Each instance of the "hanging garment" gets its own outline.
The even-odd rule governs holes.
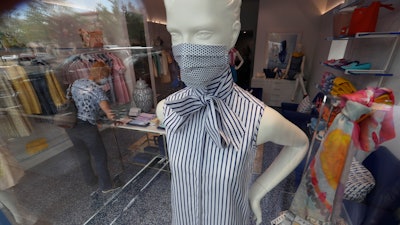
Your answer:
[[[121,61],[123,65],[126,70],[124,73],[124,76],[126,83],[129,95],[130,99],[132,94],[134,90],[134,85],[136,78],[135,70],[134,68],[134,64],[136,61],[136,59],[129,53],[131,52],[120,52],[119,55],[120,58],[124,58],[124,60],[121,59]],[[150,66],[154,65],[153,64],[151,61]]]
[[[49,90],[51,97],[53,101],[57,108],[59,108],[65,104],[67,103],[67,98],[66,100],[65,94],[60,84],[60,83],[55,75],[53,70],[47,70],[45,76],[46,80]]]
[[[106,91],[111,103],[125,104],[131,101],[131,95],[129,94],[128,85],[125,79],[125,74],[126,70],[125,66],[120,58],[114,54],[109,52],[100,51],[100,52],[81,54],[77,56],[67,58],[62,64],[60,73],[62,74],[64,84],[72,84],[76,80],[84,78],[88,78],[90,73],[90,69],[94,61],[102,61],[106,63],[111,69],[111,78],[108,83],[104,86],[104,90]]]
[[[0,68],[0,88],[1,92],[0,103],[0,107],[2,110],[0,114],[1,134],[7,137],[20,137],[29,136],[32,131],[32,126],[27,118],[22,114],[23,110],[17,98],[17,94],[12,87],[10,81],[4,75],[6,74],[4,70]]]
[[[94,61],[101,61],[105,63],[110,69],[110,73],[106,83],[104,84],[102,84],[102,88],[106,93],[110,103],[115,103],[116,101],[116,94],[114,89],[113,80],[112,74],[113,76],[113,66],[114,62],[108,57],[103,53],[98,53],[94,54],[89,55],[94,58]],[[91,67],[92,66],[89,66],[89,71]]]
[[[199,224],[218,225],[222,224],[237,225],[247,224],[250,220],[250,210],[248,200],[248,190],[250,185],[252,170],[256,149],[256,137],[265,106],[262,102],[233,83],[232,76],[228,65],[222,75],[212,80],[205,90],[185,88],[167,97],[164,110],[167,141],[172,179],[171,178],[172,224]]]
[[[161,57],[160,53],[156,53],[158,54],[153,54],[153,58],[157,73],[158,74],[162,75],[163,74],[161,61]]]
[[[14,65],[16,66],[12,66],[6,67],[6,71],[8,78],[11,82],[14,90],[18,93],[18,97],[23,107],[24,111],[28,114],[40,114],[42,113],[40,104],[39,100],[31,83],[24,69],[20,66]]]
[[[42,108],[42,115],[53,115],[57,113],[57,109],[51,97],[48,85],[46,81],[45,74],[41,72],[37,73],[29,73],[28,76],[30,82],[31,82],[34,89],[39,100],[41,108]]]
[[[125,79],[125,75],[124,75],[126,70],[125,67],[120,58],[119,58],[115,55],[111,53],[108,53],[107,55],[113,61],[112,72],[113,82],[114,90],[116,98],[116,102],[119,104],[124,104],[129,103],[131,99],[130,96]]]
[[[154,77],[159,77],[160,75],[159,76],[159,71],[158,71],[156,63],[155,56],[153,56],[152,59],[151,66],[154,73]]]
[[[1,134],[7,137],[14,137],[18,136],[18,133],[12,121],[6,111],[8,107],[14,107],[18,105],[17,101],[16,100],[16,94],[12,88],[10,83],[6,78],[5,73],[3,69],[0,69],[0,108],[1,108],[0,115],[0,134]]]
[[[162,83],[170,83],[171,81],[171,75],[168,66],[168,58],[170,57],[168,52],[166,50],[162,50],[161,53],[161,64],[162,70],[161,79]]]
[[[343,109],[335,118],[320,146],[315,156],[312,160],[300,183],[290,208],[290,212],[314,224],[321,224],[331,222],[339,217],[341,205],[349,170],[355,151],[359,149],[366,151],[373,151],[383,142],[391,139],[395,137],[393,114],[393,108],[394,98],[391,90],[384,88],[369,88],[355,93],[342,96],[342,102]]]

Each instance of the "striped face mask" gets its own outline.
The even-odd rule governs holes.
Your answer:
[[[178,45],[172,46],[173,53],[176,60],[180,68],[181,72],[181,78],[185,85],[189,87],[196,88],[203,88],[207,86],[215,77],[220,76],[226,69],[229,66],[228,61],[228,51],[225,46],[203,45],[183,43]]]

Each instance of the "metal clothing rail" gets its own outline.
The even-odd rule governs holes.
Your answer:
[[[130,208],[137,199],[139,196],[150,184],[159,174],[169,163],[165,158],[161,158],[161,160],[157,163],[162,165],[158,170],[146,184],[140,189],[139,193],[134,196],[119,214],[119,215],[114,218],[110,224],[111,225],[113,225],[118,219],[122,217],[125,212]],[[157,155],[155,158],[158,157]],[[147,163],[146,167],[148,165]]]
[[[141,169],[141,170],[124,185],[118,190],[100,207],[84,224],[85,225],[90,223],[92,219],[96,216],[109,204],[115,200],[118,196],[124,189],[125,188],[131,184],[135,183],[137,177],[141,175],[145,170],[149,168],[151,164],[152,164],[158,159],[163,158],[158,155],[154,157]],[[137,195],[132,198],[132,199],[120,214],[113,221],[115,222],[122,214],[126,209],[130,207],[138,195]],[[159,169],[158,173],[155,174],[146,185],[146,186],[139,191],[142,192],[154,179],[165,166],[164,164],[163,167]],[[168,162],[164,163],[167,164]]]
[[[151,183],[160,173],[162,171],[169,165],[167,150],[165,155],[159,154],[155,156],[139,171],[127,182],[118,190],[105,202],[103,204],[84,224],[85,225],[89,224],[93,218],[94,218],[109,204],[115,201],[121,192],[128,186],[134,183],[141,174],[148,169],[149,169],[152,164],[158,160],[157,164],[160,165],[156,172],[139,191],[135,196],[133,196],[129,202],[117,216],[111,221],[110,225],[114,224],[133,204],[139,196]],[[106,125],[105,129],[109,128],[113,129],[113,133],[118,149],[123,169],[124,169],[121,153],[118,144],[114,129],[125,129],[149,133],[155,133],[163,135],[164,141],[164,149],[166,149],[165,130],[160,129],[154,126],[140,127],[141,126],[123,125],[119,126],[111,125]]]

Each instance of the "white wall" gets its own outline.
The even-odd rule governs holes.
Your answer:
[[[319,38],[316,42],[316,49],[312,69],[312,77],[310,77],[309,86],[309,91],[311,96],[313,96],[319,91],[314,87],[320,80],[324,71],[330,71],[337,75],[342,75],[349,79],[358,89],[376,85],[378,78],[370,76],[362,76],[364,75],[354,76],[344,75],[336,70],[331,70],[327,67],[321,66],[321,62],[325,61],[327,58],[330,46],[330,42],[326,40],[326,37],[330,37],[332,34],[332,26],[333,16],[332,13],[321,16],[320,22],[321,21],[319,32]],[[395,0],[389,0],[384,3],[393,3],[396,11],[388,11],[381,8],[376,31],[400,31],[400,2]],[[400,99],[400,56],[400,47],[393,59],[392,66],[389,72],[395,75],[392,77],[385,77],[382,86],[387,87],[392,89],[395,95],[396,105],[399,105]],[[400,106],[396,106],[394,112],[394,119],[396,135],[396,138],[390,141],[383,143],[383,145],[388,147],[396,157],[400,159]],[[362,58],[370,57],[372,62],[380,60],[381,52],[378,47],[376,52],[372,52]],[[356,51],[364,51],[367,49],[356,49]],[[376,46],[371,46],[375,49]]]
[[[321,1],[305,0],[300,1],[296,0],[282,0],[278,1],[274,0],[260,0],[259,4],[259,8],[255,51],[253,76],[258,72],[262,72],[265,66],[267,34],[271,32],[296,33],[301,33],[304,51],[307,57],[305,67],[306,77],[311,75],[311,70],[314,52],[316,47],[315,43],[319,39],[320,11],[320,6],[316,4]]]
[[[310,78],[308,88],[311,96],[313,96],[319,91],[314,87],[320,80],[324,71],[328,71],[338,76],[344,76],[348,79],[355,85],[358,90],[369,86],[377,86],[379,78],[371,76],[360,75],[358,76],[343,75],[340,71],[332,70],[327,67],[319,65],[326,60],[328,56],[330,45],[330,41],[325,39],[332,36],[332,26],[333,16],[331,12],[320,17],[320,23],[319,34],[320,34],[319,38],[316,42],[316,49],[312,69],[312,75]],[[393,3],[395,10],[393,11],[389,11],[382,8],[380,11],[380,15],[377,26],[376,31],[400,31],[400,2],[395,0],[389,0],[384,3]],[[390,68],[389,72],[395,75],[392,77],[385,77],[383,80],[382,86],[390,88],[394,91],[396,98],[396,104],[399,104],[400,100],[400,54],[396,54],[393,59],[391,68]],[[366,52],[361,57],[364,62],[370,61],[372,65],[381,63],[387,54],[383,53],[383,48],[372,45],[373,51],[369,51],[365,48],[361,49],[353,49],[353,51],[360,52]],[[383,44],[380,40],[375,42],[379,44]],[[398,52],[400,48],[396,51]]]
[[[308,0],[299,1],[293,0],[283,0],[279,1],[271,0],[264,0],[259,2],[259,7],[254,66],[253,75],[265,68],[266,46],[267,33],[272,32],[301,33],[304,50],[307,58],[305,67],[306,77],[308,81],[308,90],[313,97],[318,91],[315,86],[320,80],[324,71],[331,71],[339,75],[338,71],[335,71],[321,65],[327,58],[329,52],[330,44],[327,38],[332,36],[333,13],[328,13],[321,16],[321,6],[317,3],[322,1]],[[395,0],[386,0],[385,3],[392,3],[395,8],[394,12],[381,8],[380,15],[377,26],[377,31],[400,31],[400,2]],[[394,77],[385,78],[382,85],[393,90],[396,97],[396,104],[400,103],[400,54],[396,54],[393,60],[392,66],[389,72],[394,74]],[[365,77],[348,77],[358,88],[378,85],[375,77]],[[378,52],[367,53],[372,57],[379,58],[379,49]],[[369,4],[367,0],[365,4]]]
[[[320,15],[319,7],[315,0],[283,0],[279,1],[271,0],[260,1],[259,10],[254,69],[253,75],[258,72],[262,72],[264,66],[265,54],[265,42],[268,32],[301,32],[303,36],[302,39],[307,58],[306,69],[308,84],[308,89],[310,96],[314,96],[318,91],[314,86],[319,83],[322,76],[325,71],[330,71],[337,75],[345,76],[360,89],[369,86],[375,86],[378,78],[369,76],[354,76],[344,75],[337,71],[328,69],[320,64],[327,59],[331,42],[326,39],[332,36],[333,13]],[[392,3],[395,8],[394,12],[381,8],[376,31],[400,31],[400,1],[396,0],[387,0],[383,3]],[[391,68],[389,72],[395,75],[392,77],[386,77],[381,85],[392,89],[395,95],[396,105],[400,105],[400,57],[400,46],[393,60]],[[396,106],[394,117],[397,137],[393,140],[389,141],[384,144],[400,159],[400,106]],[[371,62],[380,60],[380,55],[381,51],[373,46],[376,52],[369,53],[362,58],[371,57]],[[358,49],[360,52],[364,49]],[[369,4],[367,0],[365,4]]]

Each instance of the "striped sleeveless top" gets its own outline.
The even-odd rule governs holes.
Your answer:
[[[215,144],[205,128],[206,112],[205,108],[196,111],[190,115],[180,129],[176,130],[172,129],[181,118],[169,107],[168,102],[178,100],[194,94],[194,90],[189,88],[181,90],[167,97],[164,109],[167,143],[171,172],[171,187],[172,225],[244,225],[250,221],[250,209],[248,195],[256,149],[256,140],[261,118],[264,111],[264,104],[249,93],[233,83],[229,68],[225,73],[209,85],[205,95],[213,95],[217,89],[225,93],[222,100],[236,115],[242,123],[245,131],[243,136],[238,137],[241,141],[241,149],[235,149],[232,143],[222,147]],[[235,129],[236,124],[227,124]],[[231,121],[228,117],[227,122]]]

